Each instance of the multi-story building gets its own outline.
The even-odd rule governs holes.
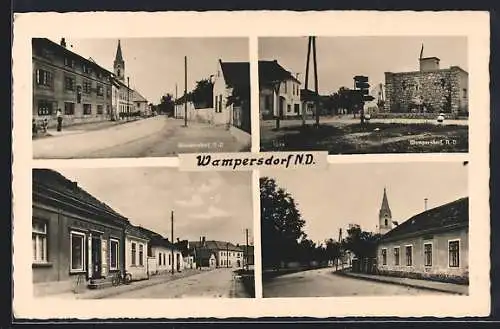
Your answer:
[[[260,101],[259,105],[261,118],[265,119],[278,117],[281,118],[297,116],[301,116],[301,102],[300,81],[293,74],[282,67],[276,60],[270,61],[264,61],[262,60],[258,62],[259,68],[259,79]]]
[[[112,94],[112,73],[100,66],[91,59],[87,59],[67,48],[65,39],[61,38],[60,45],[46,38],[32,38],[33,85],[33,119],[38,122],[47,119],[49,128],[57,125],[56,113],[59,108],[63,116],[63,125],[109,120],[111,116]]]
[[[212,240],[210,241],[206,241],[205,237],[202,237],[200,241],[190,241],[189,244],[195,248],[200,249],[204,249],[209,250],[215,255],[217,267],[225,267],[240,268],[244,266],[243,248],[235,245],[229,242]]]
[[[125,79],[125,62],[123,58],[120,39],[118,41],[117,49],[113,66],[114,71],[112,89],[113,98],[112,106],[115,119],[124,119],[135,111],[134,100],[134,90],[130,88],[129,78]]]
[[[439,65],[440,59],[436,57],[428,57],[426,58],[420,58],[420,67],[419,71],[393,73],[394,72],[385,72],[385,96],[384,111],[398,113],[438,113],[442,112],[457,115],[468,115],[468,72],[457,66],[453,66],[442,70]]]

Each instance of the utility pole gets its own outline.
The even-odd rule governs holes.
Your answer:
[[[319,97],[318,82],[317,67],[316,46],[316,37],[314,36],[312,40],[313,46],[313,58],[315,86],[315,108],[316,122],[316,126],[319,127]]]
[[[307,59],[306,66],[305,85],[305,92],[307,96],[308,90],[309,70],[310,60],[310,56],[312,44],[312,39],[310,36],[308,39],[308,44]],[[307,107],[302,109],[302,125],[305,126],[306,119],[306,115]]]
[[[130,92],[129,81],[129,77],[127,77],[127,122],[129,119],[130,113],[129,100]]]
[[[246,268],[248,271],[249,267],[248,258],[249,258],[248,251],[248,229],[246,229],[246,242],[245,259]]]
[[[172,271],[172,276],[174,273],[174,230],[174,213],[172,209],[171,214],[171,249],[172,263],[171,261]]]
[[[226,267],[229,267],[228,260],[229,255],[228,254],[229,243],[227,241],[226,246]]]
[[[184,59],[185,73],[184,98],[184,126],[187,127],[187,56],[185,56]]]
[[[177,118],[178,117],[177,113],[176,104],[178,97],[178,86],[176,82],[175,87],[175,91],[174,108],[174,118]]]

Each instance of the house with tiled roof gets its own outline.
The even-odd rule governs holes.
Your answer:
[[[202,236],[199,241],[189,241],[190,246],[194,247],[196,249],[206,249],[211,250],[214,254],[216,258],[216,267],[225,267],[240,268],[244,266],[243,248],[230,242],[225,241],[207,240]]]
[[[469,221],[469,197],[465,197],[425,211],[415,215],[391,229],[381,237],[377,249],[377,269],[380,274],[432,279],[464,283],[468,283],[468,243]],[[384,214],[378,216],[384,220],[388,219],[389,221],[384,223],[390,224],[390,217],[387,203]]]
[[[260,115],[262,119],[278,118],[282,119],[288,117],[300,116],[302,107],[301,100],[300,86],[301,84],[296,75],[291,72],[280,65],[277,60],[268,61],[266,60],[260,60],[258,63],[259,79],[259,101]]]
[[[78,282],[78,286],[85,287],[92,284],[96,281],[109,278],[115,273],[125,270],[125,231],[131,225],[129,220],[93,196],[75,182],[68,179],[56,171],[48,169],[32,169],[32,261],[33,281],[36,294],[54,293],[71,290]]]
[[[140,93],[136,90],[132,90],[132,99],[134,106],[134,112],[139,112],[141,116],[146,117],[151,115],[150,110],[147,99]]]

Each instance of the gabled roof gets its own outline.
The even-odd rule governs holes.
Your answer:
[[[212,240],[210,241],[205,241],[205,248],[215,251],[221,250],[222,251],[228,250],[229,251],[235,251],[242,252],[243,250],[242,248],[235,245],[229,242]],[[191,247],[198,248],[202,246],[202,242],[198,241],[190,241],[189,243]]]
[[[469,215],[469,201],[468,196],[457,200],[423,212],[412,217],[390,231],[382,237],[382,241],[389,241],[429,233],[465,227],[468,227]]]
[[[268,61],[261,60],[258,62],[259,76],[259,84],[266,84],[288,80],[292,80],[300,84],[300,82],[293,74],[282,67],[277,61],[278,60]]]
[[[110,71],[104,68],[98,64],[94,61],[86,58],[51,40],[47,38],[33,38],[32,41],[32,45],[35,46],[35,45],[41,47],[46,46],[69,55],[75,56],[79,58],[82,62],[89,64],[105,72],[106,74],[113,75],[113,72]],[[35,48],[34,46],[33,49]]]
[[[226,85],[233,88],[235,87],[248,86],[250,85],[250,67],[248,62],[223,62],[220,59],[219,61],[222,71]]]
[[[79,187],[77,182],[74,182],[68,179],[58,172],[50,169],[33,169],[32,174],[33,190],[35,191],[39,185],[55,190],[57,192],[67,195],[91,206],[112,216],[125,222],[128,222],[128,220],[109,206],[103,202],[102,202],[84,190],[83,188]]]
[[[138,102],[147,102],[147,99],[140,94],[137,90],[133,90],[133,94],[132,97],[133,101]]]
[[[211,249],[198,247],[199,248],[195,248],[196,257],[198,260],[202,260],[204,259],[206,260],[210,258],[214,253]]]

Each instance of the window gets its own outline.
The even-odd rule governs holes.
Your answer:
[[[103,105],[97,105],[97,114],[103,114]]]
[[[64,62],[64,64],[65,66],[73,68],[74,66],[74,60],[67,57],[65,57]]]
[[[111,97],[111,90],[108,86],[106,89],[106,93],[107,97]]]
[[[452,240],[454,241],[449,241],[449,267],[459,267],[460,261],[459,252],[460,254],[459,245],[459,240]]]
[[[382,265],[387,265],[387,248],[386,250],[385,248],[381,250],[382,256]]]
[[[84,258],[85,250],[85,234],[77,232],[70,232],[71,254],[71,272],[80,272],[85,270]]]
[[[64,78],[64,82],[65,90],[68,91],[74,91],[75,87],[75,79],[74,77],[66,76]]]
[[[92,112],[91,108],[91,104],[83,104],[83,114],[86,115],[90,115]]]
[[[91,67],[90,67],[85,64],[83,64],[82,67],[84,73],[91,74],[92,72],[92,71]]]
[[[102,78],[102,73],[101,72],[97,72],[97,78],[100,79]]]
[[[32,225],[32,231],[33,253],[33,263],[45,263],[48,261],[47,252],[47,227],[46,223],[38,220],[33,220]]]
[[[432,243],[425,243],[424,246],[424,265],[427,266],[432,266]]]
[[[71,102],[65,102],[64,105],[64,114],[67,115],[74,115],[75,113],[75,104]]]
[[[92,87],[92,83],[89,81],[84,81],[83,84],[83,92],[86,94],[90,94],[91,92]]]
[[[97,96],[103,96],[104,94],[104,87],[100,84],[98,84],[97,87]]]
[[[294,112],[298,114],[300,109],[300,108],[299,104],[294,104]]]
[[[143,246],[141,243],[139,246],[139,266],[143,266],[144,265],[143,262]]]
[[[136,243],[132,242],[131,245],[131,265],[135,266],[136,264]]]
[[[110,239],[110,270],[116,270],[118,267],[119,244],[119,241],[112,239]]]
[[[48,116],[52,115],[53,111],[53,103],[45,100],[39,100],[38,103],[38,110],[37,112],[39,116],[43,116],[48,115]]]
[[[463,88],[463,98],[466,99],[467,99],[467,88]]]
[[[106,114],[110,114],[110,105],[106,105]]]
[[[291,112],[291,105],[289,104],[287,104],[287,112]]]
[[[287,86],[288,84],[286,80],[284,83],[284,93],[287,93]]]
[[[36,71],[36,81],[38,85],[41,85],[51,87],[53,84],[53,77],[52,72],[47,71],[45,70],[39,69],[37,70]]]
[[[171,265],[171,254],[169,254],[168,259],[168,265]]]
[[[412,266],[412,246],[407,246],[405,247],[406,257],[406,266]]]
[[[387,226],[388,226],[388,222],[387,217],[384,221],[384,225]]]
[[[399,247],[395,247],[394,250],[394,265],[399,266],[400,264],[400,249]]]

